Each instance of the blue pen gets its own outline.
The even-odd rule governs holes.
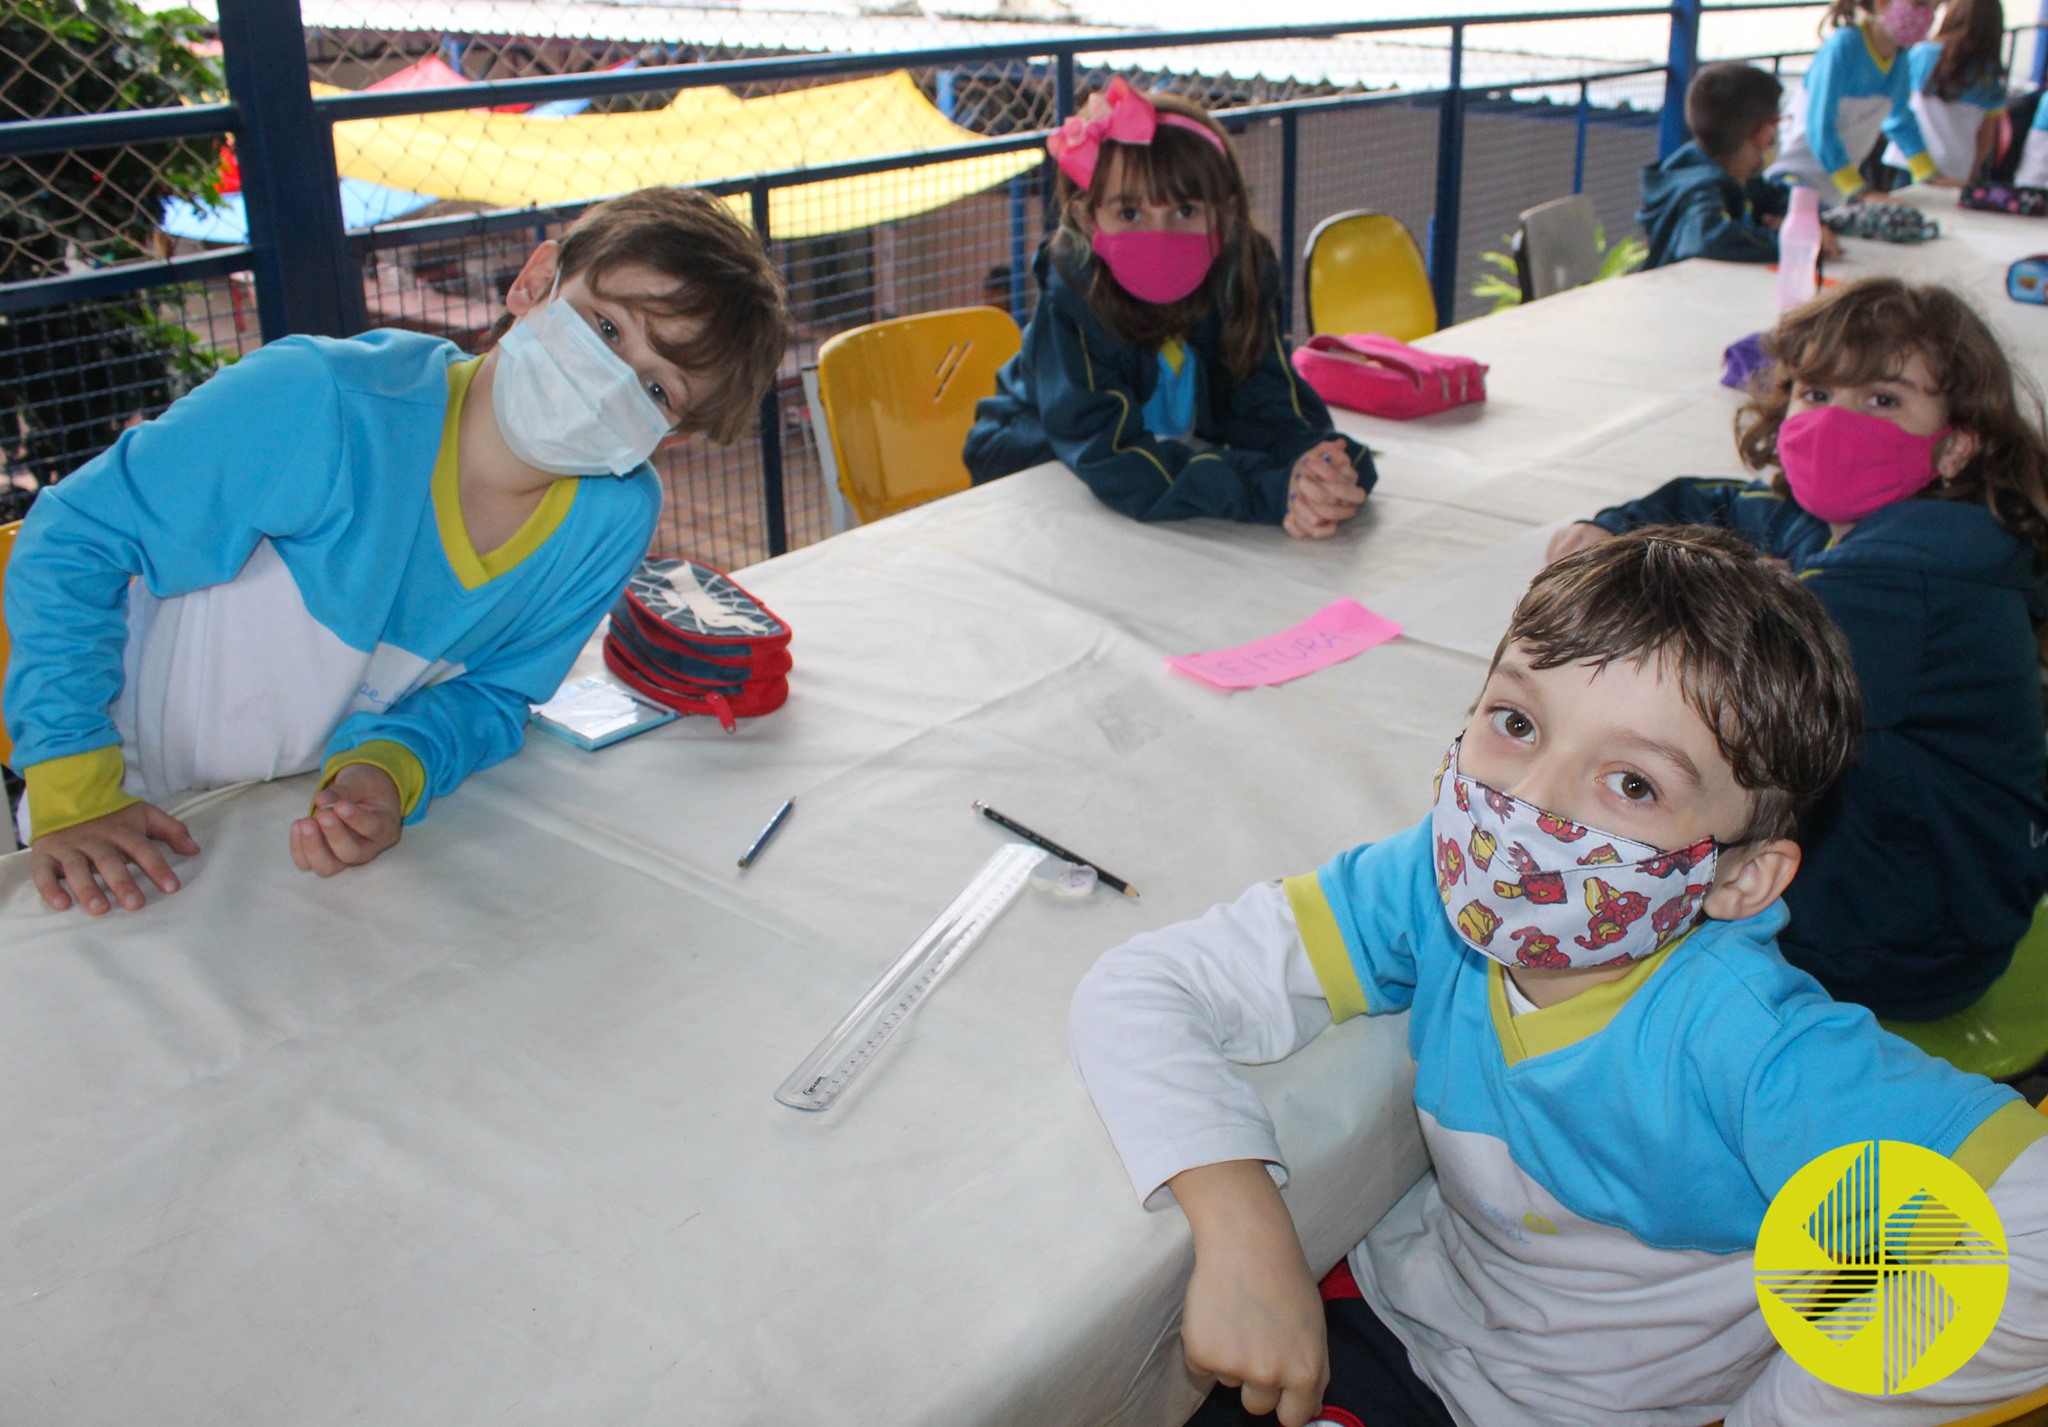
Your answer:
[[[795,799],[792,795],[784,803],[742,856],[738,860],[738,867],[743,870],[748,868],[779,829],[795,806]]]

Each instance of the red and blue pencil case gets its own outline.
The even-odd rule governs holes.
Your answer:
[[[787,624],[726,574],[691,560],[649,559],[637,568],[613,609],[603,653],[608,669],[629,688],[678,712],[713,714],[729,732],[738,718],[758,716],[780,707],[787,697],[791,634]]]

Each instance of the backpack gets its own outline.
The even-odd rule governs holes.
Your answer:
[[[791,632],[784,621],[722,572],[686,559],[648,559],[637,568],[613,608],[602,653],[607,667],[626,687],[683,714],[711,713],[729,733],[739,718],[760,716],[778,708],[787,700]]]
[[[1485,399],[1486,366],[1472,359],[1424,351],[1380,334],[1316,335],[1292,354],[1295,370],[1327,402],[1373,415],[1401,419],[1424,416]]]

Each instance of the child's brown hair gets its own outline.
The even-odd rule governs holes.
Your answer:
[[[560,239],[559,270],[564,279],[583,273],[591,292],[655,319],[683,319],[694,329],[685,340],[666,340],[650,325],[650,345],[692,379],[689,403],[675,429],[704,432],[725,444],[743,435],[777,373],[789,336],[783,284],[760,239],[720,201],[694,189],[660,187],[640,190],[592,205]],[[626,296],[604,290],[605,275],[624,264],[641,264],[673,280],[674,288],[664,297]],[[489,341],[494,343],[512,323],[508,313],[493,329]]]
[[[1749,821],[1736,844],[1792,836],[1799,814],[1816,802],[1853,762],[1862,724],[1860,694],[1846,640],[1813,592],[1737,535],[1715,527],[1649,526],[1595,545],[1546,567],[1519,602],[1493,663],[1514,643],[1527,650],[1534,668],[1656,660],[1713,735],[1738,784],[1753,795]]]
[[[1770,363],[1753,378],[1750,399],[1736,417],[1737,447],[1746,465],[1759,472],[1778,470],[1775,482],[1781,494],[1790,494],[1777,458],[1777,438],[1795,390],[1804,384],[1849,385],[1898,376],[1911,354],[1918,353],[1928,365],[1954,430],[1975,433],[1978,445],[1968,464],[1955,476],[1931,483],[1918,498],[1984,503],[2001,526],[2033,547],[2037,564],[2048,564],[2048,438],[2044,438],[2039,393],[2012,365],[1986,323],[1962,297],[1947,287],[1875,276],[1847,284],[1785,314],[1762,341]]]
[[[2003,89],[2006,75],[2002,57],[2004,14],[1999,0],[1947,0],[1942,19],[1930,38],[1942,45],[1942,53],[1924,86],[1924,92],[1949,101],[1959,100],[1968,89],[1981,82],[1994,83]]]
[[[1777,117],[1783,88],[1778,78],[1756,67],[1730,62],[1703,65],[1688,87],[1685,98],[1686,123],[1704,152],[1718,162],[1731,157],[1754,132]]]
[[[1856,23],[1859,10],[1875,15],[1879,7],[1879,0],[1830,0],[1829,6],[1820,19],[1817,29],[1824,35],[1830,30]]]
[[[1221,360],[1234,381],[1246,380],[1278,337],[1264,274],[1276,261],[1272,246],[1252,223],[1247,192],[1226,134],[1201,106],[1171,93],[1155,92],[1145,96],[1158,110],[1194,120],[1218,137],[1223,150],[1178,126],[1160,124],[1149,146],[1104,141],[1092,188],[1084,190],[1062,171],[1055,190],[1060,223],[1052,252],[1068,271],[1089,273],[1085,296],[1091,309],[1116,339],[1153,350],[1169,339],[1185,336],[1214,309],[1222,313]],[[1203,202],[1222,245],[1201,288],[1173,304],[1148,304],[1127,293],[1092,255],[1089,237],[1079,224],[1079,213],[1123,192],[1155,202]]]

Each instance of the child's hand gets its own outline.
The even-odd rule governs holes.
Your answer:
[[[349,866],[365,864],[398,842],[402,827],[401,799],[396,784],[385,770],[368,763],[346,764],[327,787],[314,794],[314,815],[293,821],[289,835],[290,851],[297,867],[329,877]]]
[[[1564,527],[1553,534],[1546,548],[1545,561],[1546,565],[1613,538],[1612,533],[1590,522],[1580,521]]]
[[[1833,262],[1842,258],[1843,249],[1838,235],[1832,229],[1822,228],[1820,250],[1823,261]]]
[[[131,862],[163,893],[177,892],[181,884],[155,843],[160,842],[188,857],[201,851],[185,824],[149,803],[135,803],[116,811],[39,837],[31,844],[31,878],[48,906],[60,912],[76,904],[95,917],[111,910],[110,897],[128,911],[141,910],[146,899],[128,869]]]
[[[1328,1380],[1327,1332],[1320,1297],[1303,1255],[1290,1216],[1263,1163],[1243,1159],[1199,1167],[1176,1175],[1171,1182],[1195,1233],[1196,1263],[1186,1294],[1182,1331],[1184,1350],[1191,1372],[1214,1376],[1223,1386],[1240,1388],[1244,1409],[1255,1415],[1277,1411],[1281,1427],[1300,1427],[1316,1418]]]
[[[1295,464],[1290,479],[1288,512],[1282,526],[1293,538],[1328,538],[1342,522],[1354,516],[1366,497],[1343,441],[1334,438],[1309,449]]]

